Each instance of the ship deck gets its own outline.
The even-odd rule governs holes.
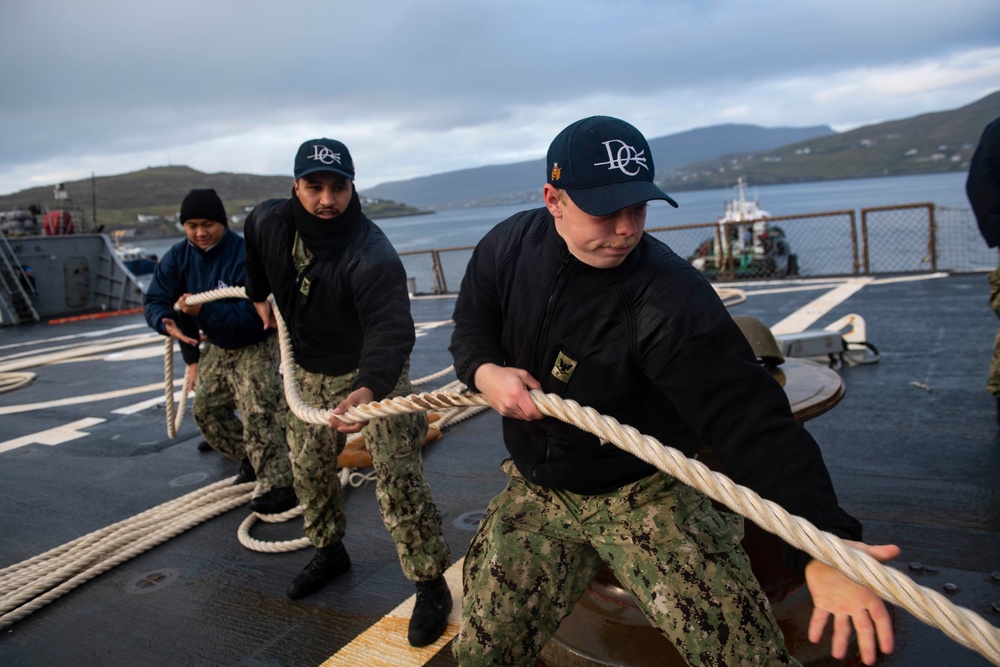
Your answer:
[[[731,312],[753,315],[768,323],[806,321],[809,329],[821,328],[852,312],[862,316],[879,362],[839,368],[847,390],[839,406],[806,423],[821,445],[843,505],[865,524],[868,543],[899,543],[904,553],[893,566],[997,625],[1000,612],[1000,440],[994,399],[983,390],[998,322],[989,307],[984,273],[856,280],[840,279],[741,284],[748,297]],[[405,645],[405,606],[414,589],[401,573],[389,535],[380,522],[372,483],[346,491],[351,571],[311,597],[293,603],[285,595],[286,586],[311,557],[310,551],[259,552],[242,547],[236,535],[248,512],[242,507],[223,513],[122,562],[0,630],[0,664],[16,666],[69,664],[110,666],[239,665],[454,665],[447,641],[418,651]],[[237,463],[195,448],[200,437],[188,414],[175,438],[168,439],[163,401],[163,343],[157,337],[146,345],[30,368],[38,376],[26,386],[0,395],[0,476],[0,566],[5,568],[236,474]],[[465,553],[479,514],[505,481],[498,467],[504,455],[498,415],[490,411],[453,425],[423,452],[426,471],[456,564]],[[6,328],[0,336],[0,364],[8,365],[19,355],[150,333],[138,315]],[[878,662],[888,666],[986,665],[990,662],[901,610],[896,611],[897,651]],[[417,297],[412,305],[419,332],[410,375],[416,379],[449,366],[452,297]],[[254,526],[254,538],[289,541],[301,536],[300,522]],[[450,380],[450,376],[421,387],[428,392]]]

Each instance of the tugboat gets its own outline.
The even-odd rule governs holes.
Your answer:
[[[797,256],[792,253],[784,230],[780,226],[767,222],[771,214],[760,208],[757,199],[747,200],[745,192],[745,180],[742,176],[737,180],[737,195],[726,202],[725,213],[717,221],[718,226],[715,235],[702,243],[688,259],[698,269],[711,278],[757,278],[772,277],[781,278],[798,274]]]

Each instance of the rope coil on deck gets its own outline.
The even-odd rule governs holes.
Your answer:
[[[22,562],[0,570],[0,628],[7,627],[96,576],[207,520],[248,503],[253,484],[232,485],[233,477],[218,482],[119,522]]]

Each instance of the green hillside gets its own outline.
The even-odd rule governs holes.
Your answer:
[[[739,175],[744,175],[754,185],[935,173],[966,170],[973,151],[985,126],[1000,115],[1000,92],[996,92],[972,104],[955,110],[924,114],[907,119],[866,126],[851,131],[791,144],[775,150],[730,155],[657,173],[657,182],[669,191],[690,190],[731,186]]]
[[[188,191],[194,188],[214,188],[221,197],[230,216],[245,216],[245,209],[265,199],[291,196],[292,180],[290,176],[260,176],[248,174],[221,173],[207,174],[185,166],[149,167],[141,171],[69,182],[63,184],[73,207],[80,208],[88,223],[94,218],[108,232],[118,229],[136,229],[141,233],[152,235],[160,234],[177,235],[175,223],[180,203]],[[0,210],[25,209],[34,206],[41,210],[56,206],[52,185],[28,189],[0,197]],[[364,211],[374,219],[422,213],[415,208],[389,201],[369,201],[362,195]],[[162,219],[139,223],[139,215]]]

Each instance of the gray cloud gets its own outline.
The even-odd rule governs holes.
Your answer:
[[[652,137],[721,122],[748,122],[767,126],[829,124],[839,129],[964,105],[1000,87],[1000,5],[971,0],[917,8],[909,0],[846,0],[840,3],[715,1],[535,2],[516,0],[503,3],[394,1],[377,3],[188,1],[154,2],[39,0],[0,6],[0,91],[0,192],[96,173],[117,173],[152,164],[186,164],[199,169],[285,174],[296,143],[311,136],[337,135],[368,165],[368,183],[537,156],[563,125],[593,112],[623,115]]]

